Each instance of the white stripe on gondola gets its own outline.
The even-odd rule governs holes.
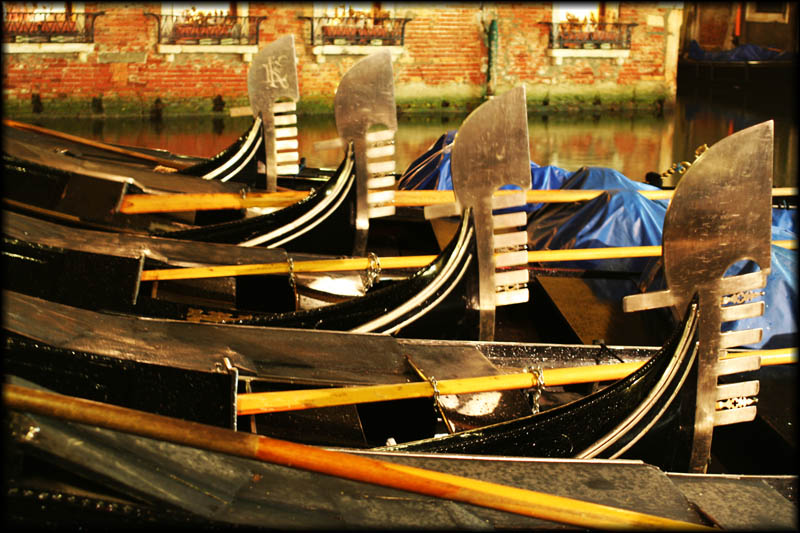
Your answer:
[[[262,140],[260,136],[261,124],[261,120],[259,116],[255,121],[245,141],[236,153],[224,163],[215,169],[202,176],[205,179],[213,179],[235,164],[251,147],[253,148],[244,162],[237,167],[236,171],[221,179],[221,181],[227,181],[232,175],[237,173],[244,165],[251,160],[256,150],[261,144]],[[253,145],[256,138],[257,140],[254,147]]]
[[[647,425],[635,436],[621,448],[608,457],[612,459],[619,457],[639,440],[660,418],[672,402],[682,387],[693,365],[697,352],[697,342],[692,341],[697,325],[697,313],[693,312],[691,318],[692,324],[684,329],[666,370],[661,376],[644,401],[640,403],[636,410],[607,434],[598,440],[591,446],[574,457],[580,459],[592,459],[615,443],[646,416],[651,416]],[[658,412],[653,417],[651,411],[654,405],[664,394],[666,389],[675,378],[680,368],[682,360],[687,356],[687,351],[690,351],[689,360],[686,364],[677,384]]]
[[[239,244],[241,246],[255,246],[281,237],[287,233],[293,232],[285,238],[276,242],[271,242],[268,247],[273,248],[288,242],[305,233],[326,219],[342,203],[354,181],[351,175],[352,171],[352,159],[348,154],[341,173],[336,177],[337,181],[336,187],[328,194],[313,208],[291,223],[282,226],[272,231]],[[308,222],[313,222],[304,227]]]
[[[466,270],[469,260],[459,272],[456,280],[451,280],[455,271],[469,248],[469,240],[472,236],[473,230],[469,224],[464,223],[458,236],[455,253],[451,254],[449,259],[435,279],[414,296],[393,310],[377,318],[350,330],[351,332],[360,333],[377,332],[380,328],[389,327],[380,333],[393,333],[426,313],[451,292]],[[390,325],[395,321],[400,319],[407,313],[422,305],[425,301],[436,293],[444,284],[449,282],[450,286],[447,291],[424,309],[405,319],[401,324]]]

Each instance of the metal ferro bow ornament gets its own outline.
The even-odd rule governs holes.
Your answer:
[[[454,138],[451,156],[452,177],[456,203],[425,208],[426,218],[458,214],[469,208],[475,225],[479,275],[480,340],[494,340],[496,306],[528,301],[527,233],[524,229],[527,223],[527,213],[522,209],[493,215],[493,210],[525,206],[525,190],[530,189],[530,163],[525,86],[519,86],[484,103],[466,118]],[[496,189],[507,184],[518,186],[523,190],[495,196]]]
[[[356,236],[353,255],[364,255],[370,218],[394,215],[395,209],[393,204],[395,184],[394,138],[397,127],[396,109],[391,54],[387,51],[382,51],[370,55],[358,61],[344,75],[337,89],[334,103],[335,119],[339,136],[344,143],[352,143],[355,159],[357,183]]]
[[[759,342],[762,336],[762,328],[721,332],[722,323],[763,315],[765,301],[751,301],[763,294],[755,289],[765,288],[770,270],[771,198],[773,160],[773,121],[767,121],[736,133],[716,143],[696,160],[679,182],[665,218],[662,243],[662,258],[667,290],[628,296],[623,301],[624,311],[632,311],[672,306],[677,313],[683,313],[694,294],[698,292],[700,309],[697,385],[693,444],[689,468],[695,472],[705,472],[709,461],[713,426],[753,420],[756,414],[755,401],[759,388],[758,380],[718,384],[718,376],[760,369],[759,355],[724,360],[727,349]],[[731,266],[742,260],[753,260],[761,270],[752,273],[730,276],[725,275]]]
[[[261,120],[265,151],[266,191],[276,192],[278,175],[293,175],[299,173],[296,108],[296,103],[299,98],[296,67],[296,59],[293,34],[278,39],[261,49],[254,57],[248,72],[248,90],[251,107],[256,120]]]

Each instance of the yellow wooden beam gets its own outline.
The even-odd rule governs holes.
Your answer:
[[[238,394],[237,399],[237,415],[248,415],[375,402],[426,397],[432,397],[435,392],[431,382],[418,382],[381,385]],[[641,367],[644,361],[624,363],[547,369],[542,370],[545,386],[556,386],[617,380],[622,379]],[[532,388],[537,385],[537,379],[532,372],[513,373],[490,376],[441,380],[436,381],[436,389],[441,395],[477,393],[482,392]],[[722,359],[756,355],[761,356],[761,366],[797,363],[797,348],[770,350],[753,350],[731,353]]]
[[[289,266],[286,262],[238,265],[223,265],[203,267],[192,267],[144,270],[141,275],[141,281],[150,281],[223,277],[249,275],[280,274],[289,274]],[[616,247],[581,249],[550,250],[528,251],[528,262],[552,262],[647,257],[659,257],[662,252],[661,246],[641,246],[637,247]],[[369,258],[346,258],[339,259],[300,261],[293,262],[292,272],[298,273],[347,271],[368,269],[371,265]],[[422,256],[379,257],[379,263],[382,270],[406,268],[421,268],[426,266],[436,258],[433,254]],[[772,243],[796,248],[796,241],[775,241]]]
[[[180,212],[221,209],[243,209],[255,207],[286,207],[308,196],[309,191],[286,191],[277,193],[251,192],[244,195],[232,193],[219,193],[197,194],[190,193],[157,195],[147,194],[127,194],[123,199],[119,212],[126,214],[136,214],[166,212]],[[526,192],[526,203],[568,203],[590,200],[609,191],[601,190],[531,190]],[[398,207],[409,207],[453,203],[455,199],[453,191],[419,190],[397,190],[395,194],[394,205]],[[638,192],[650,200],[671,199],[675,191],[670,190],[642,190]],[[797,196],[798,188],[775,188],[772,196]],[[497,195],[514,193],[512,191],[497,191]]]

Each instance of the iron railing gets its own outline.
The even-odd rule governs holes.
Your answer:
[[[331,17],[327,16],[317,17],[301,16],[298,18],[309,20],[311,24],[311,42],[313,46],[333,44],[338,45],[368,45],[381,46],[404,45],[405,24],[413,19],[407,18],[379,17]]]
[[[548,23],[539,23],[549,28],[549,48],[554,49],[631,49],[631,29],[638,25],[634,23],[610,23],[606,22],[588,23],[574,23],[570,22]]]
[[[4,12],[3,42],[10,43],[44,43],[48,42],[65,43],[94,43],[94,22],[97,17],[104,14],[104,12],[67,13],[63,12],[38,12],[34,11],[20,12]]]
[[[260,23],[268,17],[262,16],[253,17],[247,16],[213,15],[194,15],[190,17],[182,15],[166,15],[146,13],[158,20],[158,42],[162,44],[237,45],[258,44]]]

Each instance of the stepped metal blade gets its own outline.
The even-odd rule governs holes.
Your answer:
[[[266,187],[268,192],[274,192],[277,187],[278,164],[277,166],[275,103],[277,99],[289,99],[296,103],[299,98],[296,65],[296,58],[293,35],[286,35],[267,45],[254,56],[248,72],[248,93],[252,110],[255,117],[261,116],[264,142],[266,171]],[[290,122],[283,120],[287,124],[296,123],[296,119]],[[294,115],[283,115],[282,118]]]
[[[496,303],[507,304],[520,302],[527,294],[520,291],[513,297],[498,296],[495,277],[494,232],[496,226],[509,226],[524,225],[527,219],[523,213],[499,215],[496,219],[492,214],[493,194],[497,188],[507,184],[516,185],[525,190],[530,188],[530,164],[525,87],[520,86],[481,105],[465,119],[454,139],[451,158],[453,186],[457,202],[461,209],[472,208],[476,234],[480,284],[479,294],[480,324],[480,339],[493,340],[495,309]]]

